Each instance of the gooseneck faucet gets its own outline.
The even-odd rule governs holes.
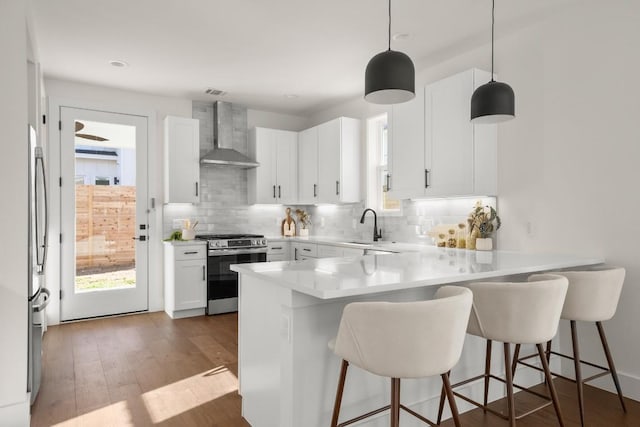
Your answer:
[[[360,220],[360,224],[364,224],[366,212],[372,212],[374,216],[373,240],[375,242],[377,242],[381,237],[382,239],[382,234],[381,230],[378,230],[377,223],[377,216],[376,211],[370,208],[368,208],[364,210]]]

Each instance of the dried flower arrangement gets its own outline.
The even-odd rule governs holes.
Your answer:
[[[469,225],[469,235],[477,234],[478,237],[483,238],[490,237],[493,232],[498,230],[501,225],[501,221],[495,209],[490,206],[482,206],[479,200],[475,206],[473,211],[470,213],[467,221]]]
[[[296,213],[298,219],[298,223],[301,224],[301,228],[306,229],[310,224],[311,226],[311,217],[305,210],[301,209],[296,209],[295,213]]]

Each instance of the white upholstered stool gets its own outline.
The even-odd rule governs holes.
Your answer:
[[[516,416],[513,386],[548,400],[547,396],[513,384],[510,344],[536,344],[551,397],[551,402],[547,402],[536,410],[553,403],[560,425],[564,425],[557,395],[551,379],[551,375],[542,345],[556,334],[567,289],[567,279],[558,275],[538,275],[534,281],[521,283],[503,282],[489,282],[473,283],[468,286],[473,291],[473,308],[468,327],[467,333],[487,339],[485,366],[485,374],[453,384],[453,388],[484,378],[484,400],[483,404],[474,401],[468,397],[455,392],[453,394],[483,409],[510,421],[510,426],[515,426],[516,420],[532,412]],[[507,389],[508,416],[487,407],[490,378],[506,383]],[[491,361],[491,341],[504,342],[505,379],[492,375],[490,371]],[[442,392],[438,417],[439,424],[443,410],[445,390]]]
[[[335,353],[343,359],[340,374],[331,426],[345,426],[391,408],[391,427],[399,427],[400,408],[433,426],[435,424],[400,403],[400,378],[420,378],[441,374],[456,426],[459,426],[458,413],[446,374],[458,361],[462,350],[472,302],[472,292],[463,287],[443,286],[437,292],[433,300],[406,303],[366,302],[348,304],[344,309],[337,336],[329,345]],[[347,371],[350,364],[377,375],[391,378],[391,404],[339,424],[338,420]]]
[[[576,383],[579,403],[581,423],[584,427],[584,410],[583,383],[605,375],[611,374],[623,411],[626,412],[624,400],[614,363],[601,322],[611,319],[616,311],[625,276],[625,268],[605,267],[582,271],[569,271],[554,273],[568,278],[569,285],[562,313],[561,318],[570,321],[573,352],[573,356],[551,351],[551,340],[547,345],[547,359],[552,354],[574,360],[575,380],[559,374],[553,373],[557,376]],[[576,321],[595,322],[598,330],[602,345],[608,364],[608,368],[585,361],[580,360]],[[604,372],[582,379],[581,363],[597,368]],[[520,363],[534,369],[540,369],[523,361],[533,356],[518,359],[519,348],[517,345],[514,360],[514,369]],[[538,280],[538,275],[532,275],[529,280]]]

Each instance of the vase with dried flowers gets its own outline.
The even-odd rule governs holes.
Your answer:
[[[295,213],[296,213],[298,220],[298,224],[300,225],[299,234],[301,236],[309,236],[309,225],[311,225],[311,218],[309,214],[305,210],[301,209],[296,209]]]
[[[492,241],[491,234],[499,229],[501,225],[501,221],[495,209],[490,206],[483,206],[479,200],[469,216],[467,221],[469,226],[469,237],[467,246],[469,249],[486,250],[492,250],[493,246]]]

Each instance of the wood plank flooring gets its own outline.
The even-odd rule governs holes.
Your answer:
[[[44,338],[43,381],[38,399],[32,409],[32,426],[182,426],[245,427],[250,425],[240,416],[240,398],[237,393],[237,315],[233,314],[172,320],[163,312],[94,320],[50,327]],[[628,414],[621,411],[616,395],[591,387],[585,387],[587,427],[640,427],[640,403],[627,399]],[[558,379],[556,383],[567,427],[580,426],[574,385]],[[509,424],[490,414],[475,409],[460,416],[463,426],[484,427],[501,427]],[[556,427],[558,423],[553,409],[549,407],[517,422],[518,427]],[[515,396],[522,405],[532,404],[526,395],[519,393]],[[443,423],[443,427],[452,427],[451,420]],[[499,401],[494,403],[498,407],[505,402]]]

